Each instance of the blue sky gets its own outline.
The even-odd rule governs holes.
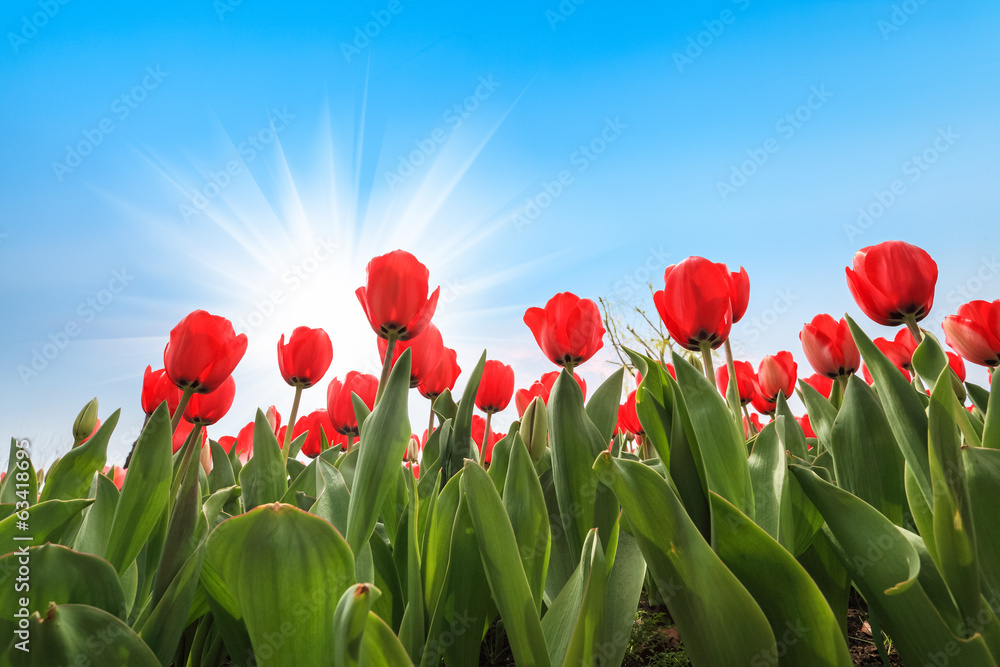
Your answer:
[[[453,2],[266,3],[261,0],[142,3],[16,0],[0,11],[0,95],[5,159],[0,164],[0,272],[6,325],[0,331],[0,431],[34,439],[41,462],[65,451],[76,410],[97,394],[103,417],[119,406],[124,414],[110,456],[122,459],[142,420],[138,397],[145,365],[160,366],[169,328],[196,307],[227,316],[251,337],[248,355],[236,372],[237,398],[233,411],[210,435],[233,433],[262,405],[288,410],[292,392],[277,375],[276,338],[299,325],[324,326],[335,341],[333,373],[375,368],[377,347],[353,295],[370,257],[402,246],[421,257],[444,292],[435,321],[467,370],[483,349],[514,366],[519,387],[550,369],[520,318],[525,310],[564,290],[652,307],[644,282],[660,283],[664,267],[694,253],[748,269],[752,284],[750,308],[733,333],[738,355],[751,360],[788,348],[809,374],[796,335],[816,312],[853,313],[873,335],[892,334],[866,320],[851,300],[842,271],[858,248],[896,237],[927,248],[940,266],[935,323],[970,298],[997,299],[1000,72],[1000,7],[990,2],[871,1],[766,3],[749,0],[692,3],[512,2],[488,8]],[[601,355],[582,369],[594,385],[611,370]],[[427,405],[412,397],[414,431],[423,426]],[[304,395],[307,410],[325,404],[322,387]],[[496,422],[502,426],[516,416],[512,405]]]

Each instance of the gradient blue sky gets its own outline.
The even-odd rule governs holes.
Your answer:
[[[748,269],[752,284],[751,307],[733,334],[739,356],[752,360],[788,348],[809,374],[796,334],[816,312],[860,314],[846,287],[843,270],[857,248],[897,237],[927,248],[940,266],[935,323],[968,298],[997,298],[1000,124],[1000,7],[994,2],[761,2],[749,0],[690,3],[511,2],[485,8],[457,2],[268,3],[262,0],[143,3],[11,0],[0,11],[0,88],[4,154],[0,167],[0,272],[5,326],[0,329],[0,432],[33,439],[42,465],[69,447],[76,410],[97,394],[103,418],[119,405],[124,411],[110,456],[121,461],[142,420],[138,398],[144,366],[159,367],[170,327],[198,307],[243,323],[251,348],[236,372],[237,404],[211,437],[234,433],[261,405],[287,412],[292,395],[278,375],[274,348],[279,335],[299,325],[324,326],[335,340],[333,373],[376,368],[376,342],[353,295],[370,257],[402,246],[418,255],[444,290],[436,321],[466,370],[483,350],[514,365],[519,387],[550,369],[520,317],[559,291],[624,299],[653,310],[644,282],[660,283],[665,266],[694,253]],[[593,386],[612,369],[601,356],[582,369]],[[413,395],[414,430],[423,428],[427,405]],[[322,387],[304,393],[305,410],[325,404]],[[759,164],[743,183],[732,172],[755,155]],[[531,210],[526,199],[545,205],[530,224],[519,224]],[[53,339],[65,343],[50,360],[39,356]],[[897,195],[879,212],[879,201],[896,181]],[[858,227],[859,207],[878,214]],[[513,405],[497,419],[501,428],[515,416]]]

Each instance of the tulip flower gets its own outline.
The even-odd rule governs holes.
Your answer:
[[[98,416],[98,401],[96,397],[84,406],[75,418],[72,431],[74,439],[74,448],[81,445],[92,437],[99,427],[101,422]]]
[[[817,437],[812,427],[811,426],[811,422],[808,414],[806,414],[801,417],[795,419],[803,431],[806,438],[815,438]]]
[[[323,329],[300,326],[293,330],[286,345],[283,333],[280,338],[277,345],[279,371],[286,382],[295,388],[295,392],[288,424],[295,426],[302,390],[319,382],[328,370],[332,360],[332,344],[328,335]],[[293,438],[293,433],[286,431],[281,440],[284,460],[289,456],[289,444]]]
[[[484,465],[488,465],[491,461],[493,446],[498,442],[504,438],[507,434],[499,434],[494,432],[489,426],[489,413],[487,419],[484,419],[478,415],[472,416],[471,431],[471,437],[473,441],[479,449],[481,461]]]
[[[320,408],[300,418],[295,424],[291,436],[291,440],[298,438],[303,432],[309,432],[301,448],[301,452],[310,458],[316,458],[321,452],[322,439],[325,435],[328,446],[333,444],[337,435],[326,409]]]
[[[587,361],[602,348],[605,331],[598,306],[591,299],[582,299],[569,291],[555,295],[547,302],[544,308],[528,308],[523,318],[546,357],[554,363],[570,370]]]
[[[756,390],[751,401],[751,404],[757,412],[766,415],[773,415],[777,407],[775,402],[769,401]]]
[[[805,324],[799,336],[807,359],[817,373],[830,378],[845,377],[857,371],[861,362],[860,354],[850,332],[846,319],[834,320],[829,314],[819,314],[809,323]]]
[[[482,376],[476,394],[475,405],[486,414],[485,430],[489,431],[492,415],[505,409],[509,404],[514,392],[514,376],[513,369],[508,365],[496,360],[486,360]]]
[[[832,393],[833,384],[833,380],[826,376],[816,373],[802,380],[826,398],[829,399]]]
[[[141,404],[143,411],[147,416],[151,415],[162,402],[166,401],[170,414],[173,415],[180,401],[182,393],[169,377],[164,369],[154,370],[148,365],[144,373],[141,395]]]
[[[731,292],[732,316],[732,321],[734,324],[740,321],[744,315],[748,306],[750,290],[750,284],[748,275],[745,268],[741,267],[739,272],[731,272],[729,275]]]
[[[920,340],[922,335],[917,325],[929,312],[932,307],[938,272],[937,265],[927,252],[920,248],[901,241],[888,241],[877,245],[864,248],[856,253],[853,260],[853,268],[845,268],[848,286],[855,301],[864,313],[875,322],[886,326],[907,325],[916,340]]]
[[[172,450],[175,454],[182,448],[189,438],[194,428],[194,424],[186,420],[182,420],[178,425],[177,429],[173,432],[172,439]],[[207,442],[207,431],[203,428],[199,428],[201,436],[201,446],[204,447]]]
[[[736,372],[737,386],[741,405],[744,406],[751,402],[755,390],[754,383],[755,375],[753,367],[751,363],[744,361],[735,361],[734,364]],[[727,394],[730,380],[729,370],[727,366],[720,366],[716,372],[716,382],[719,390],[724,397]]]
[[[435,325],[429,324],[421,335],[410,340],[400,341],[394,346],[392,365],[394,365],[405,349],[411,349],[410,382],[411,388],[417,388],[431,373],[436,372],[445,350],[440,332]],[[386,339],[378,338],[378,347],[381,359],[385,363],[388,344]]]
[[[947,344],[957,351],[967,361],[990,368],[1000,365],[1000,300],[989,302],[981,300],[974,300],[959,307],[957,314],[945,317],[943,324]]]
[[[912,370],[912,356],[919,344],[914,338],[909,329],[900,329],[893,341],[897,347],[900,364],[905,370]]]
[[[528,451],[533,463],[538,464],[548,444],[547,413],[545,404],[540,397],[536,397],[529,404],[523,415],[519,429],[519,433]]]
[[[638,437],[644,436],[644,430],[638,418],[636,404],[637,390],[633,390],[628,395],[624,404],[619,406],[619,410],[618,423],[620,428]]]
[[[461,373],[461,369],[457,363],[457,354],[455,350],[444,347],[438,364],[435,369],[426,374],[418,386],[418,390],[421,395],[433,401],[446,390],[452,390],[458,377]]]
[[[235,381],[229,375],[220,386],[211,392],[192,395],[183,413],[184,419],[198,426],[204,426],[214,424],[224,417],[231,407],[235,396]]]
[[[105,466],[102,472],[102,474],[111,479],[120,492],[125,479],[126,472],[122,467],[116,466]]]
[[[552,388],[560,373],[559,371],[552,371],[541,376],[540,380],[533,383],[530,388],[518,390],[515,395],[515,403],[518,411],[519,417],[523,416],[525,410],[533,398],[537,396],[542,398],[543,403],[547,404]],[[586,381],[580,376],[574,373],[574,378],[580,387],[584,401],[586,400],[587,388]]]
[[[359,429],[351,394],[357,394],[369,409],[373,409],[378,388],[378,379],[371,375],[351,371],[345,377],[344,381],[334,378],[328,387],[327,396],[327,410],[335,430],[348,437],[348,451],[353,443],[353,438],[359,436]]]
[[[950,367],[961,382],[965,382],[967,376],[966,369],[963,359],[957,354],[950,352],[946,352],[949,364]]]
[[[183,392],[172,419],[172,426],[176,430],[191,394],[208,394],[220,387],[230,376],[246,352],[248,340],[245,334],[236,335],[231,322],[224,317],[212,315],[203,310],[196,310],[184,317],[171,331],[169,341],[164,351],[164,368],[171,381]]]
[[[437,287],[428,299],[429,270],[411,254],[402,250],[397,250],[372,259],[368,264],[366,285],[358,288],[356,294],[372,328],[379,337],[387,340],[387,354],[382,356],[394,359],[393,352],[397,340],[407,340],[418,337],[428,326],[435,311],[440,291]],[[375,403],[379,400],[389,375],[391,361],[384,362],[376,394]]]
[[[689,257],[678,264],[668,267],[664,274],[665,289],[654,294],[654,302],[660,316],[672,338],[685,349],[702,352],[705,362],[706,377],[714,379],[710,350],[719,348],[729,336],[733,320],[733,279],[725,264],[716,264],[700,257]]]
[[[766,402],[776,402],[779,392],[787,398],[793,394],[797,376],[797,366],[790,352],[782,351],[775,355],[767,355],[761,362],[758,368],[755,384],[755,389]]]
[[[217,441],[227,453],[231,453],[233,446],[235,446],[239,460],[245,464],[251,457],[253,452],[255,421],[251,421],[240,430],[235,438],[230,436],[224,436]],[[275,435],[280,447],[284,441],[285,428],[281,424],[282,419],[280,414],[272,404],[265,413],[270,429]]]

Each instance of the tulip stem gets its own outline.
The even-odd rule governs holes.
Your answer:
[[[729,339],[727,337],[724,346],[729,377],[729,381],[726,393],[726,399],[729,400],[730,389],[735,399],[735,403],[730,405],[737,423],[740,419],[740,414],[739,406],[742,404],[739,389],[733,354]],[[711,382],[715,378],[709,378]]]
[[[710,383],[715,384],[714,373],[714,369],[711,346],[707,343],[702,343],[701,348],[704,364],[704,371]]]
[[[393,356],[397,338],[396,334],[390,334],[387,340],[387,346],[383,362],[383,366],[380,377],[376,397],[374,403],[377,406],[383,394],[393,362]]]
[[[435,413],[433,407],[433,399],[431,399],[430,404],[431,404],[430,413],[429,423],[427,436],[428,441],[430,437],[434,430],[434,423]]]
[[[296,421],[302,392],[304,388],[300,383],[295,386],[295,392],[292,406],[288,422],[286,428],[285,438],[282,447],[282,455],[283,463],[287,463],[289,456],[289,449],[292,438],[294,426]]]
[[[492,412],[487,412],[483,440],[480,451],[480,462],[482,463],[487,451],[486,447],[489,440],[490,435]]]
[[[171,420],[171,432],[176,432],[181,418],[194,391],[193,387],[189,385],[183,389],[183,393]]]
[[[748,430],[753,437],[758,434],[757,430],[750,417],[748,408],[744,405],[742,408],[747,424]]]
[[[846,394],[849,382],[849,375],[838,375],[838,382],[840,386],[840,401],[842,405],[843,398]]]
[[[348,434],[347,439],[346,452],[349,453],[352,451],[353,445],[353,441],[354,437],[353,434]]]
[[[906,317],[905,323],[914,339],[918,344],[922,342],[923,338],[922,332],[914,316],[911,315]]]

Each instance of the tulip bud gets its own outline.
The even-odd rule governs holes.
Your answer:
[[[547,446],[547,424],[546,407],[540,396],[536,396],[529,404],[522,417],[519,430],[519,434],[526,446],[533,462],[536,464],[540,461]]]
[[[405,456],[405,461],[409,463],[419,463],[420,441],[415,437],[411,435],[407,448]]]
[[[91,436],[97,427],[98,421],[98,399],[95,397],[82,409],[76,418],[73,427],[74,447],[79,446],[83,441]]]

